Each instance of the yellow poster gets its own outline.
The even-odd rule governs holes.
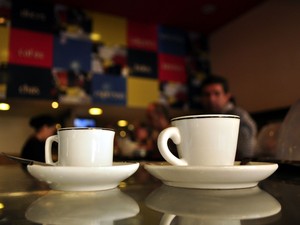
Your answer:
[[[92,34],[99,37],[100,41],[104,43],[106,45],[119,45],[126,46],[127,38],[126,39],[127,33],[127,22],[125,18],[111,15],[94,12],[87,12],[90,16],[91,17],[93,22],[92,25]]]
[[[0,63],[7,63],[8,61],[8,53],[9,37],[9,28],[0,26],[0,35],[1,39],[0,44]]]
[[[130,107],[146,107],[152,102],[157,102],[159,98],[159,81],[155,79],[140,78],[134,77],[131,77],[127,78],[127,105]]]

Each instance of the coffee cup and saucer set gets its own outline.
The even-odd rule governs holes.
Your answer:
[[[136,172],[140,164],[138,163],[113,162],[113,146],[115,133],[113,130],[104,128],[89,128],[69,127],[67,128],[62,128],[57,131],[57,135],[50,136],[46,141],[45,146],[45,158],[46,162],[50,166],[37,165],[33,164],[27,166],[28,171],[31,175],[39,180],[47,183],[51,189],[66,191],[96,191],[112,189],[117,187],[119,183],[127,178]],[[54,142],[58,142],[58,160],[54,163],[52,156],[52,145]]]
[[[278,169],[278,164],[274,163],[260,162],[250,162],[242,166],[240,162],[235,161],[240,121],[239,116],[226,114],[208,114],[204,115],[193,115],[174,118],[171,121],[172,126],[167,128],[160,133],[158,139],[158,146],[161,154],[168,163],[154,163],[145,165],[146,170],[155,177],[159,179],[165,184],[170,186],[186,188],[207,189],[234,189],[255,187],[261,181],[273,174]],[[179,158],[172,154],[167,143],[170,138],[177,146]]]

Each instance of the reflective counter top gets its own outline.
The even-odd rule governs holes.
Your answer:
[[[102,191],[78,192],[50,190],[47,184],[38,181],[21,169],[20,165],[6,165],[0,166],[0,224],[87,224],[92,225],[100,224],[137,225],[158,224],[162,225],[189,224],[221,225],[252,224],[288,225],[300,223],[300,215],[298,211],[300,207],[300,167],[288,165],[280,165],[277,171],[272,175],[259,183],[257,187],[229,190],[213,190],[182,188],[167,186],[144,170],[144,161],[135,174],[119,184],[118,188]]]

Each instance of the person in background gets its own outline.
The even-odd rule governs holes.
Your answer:
[[[116,136],[117,143],[118,149],[118,153],[117,158],[118,156],[120,160],[128,160],[126,159],[135,160],[139,160],[146,159],[148,156],[148,152],[152,150],[152,145],[153,145],[150,138],[150,133],[149,127],[146,123],[142,122],[136,122],[134,125],[134,129],[128,130],[126,132],[126,136],[122,137],[120,136]]]
[[[37,161],[45,162],[45,142],[48,137],[55,134],[56,130],[56,122],[54,118],[48,115],[39,115],[32,118],[31,118],[29,123],[32,128],[34,129],[34,133],[28,138],[23,147],[21,151],[21,157]]]
[[[165,105],[158,103],[150,103],[147,108],[146,114],[147,114],[148,121],[153,128],[154,129],[160,131],[170,126],[170,118],[168,109]]]
[[[203,109],[203,113],[208,114],[231,114],[240,116],[240,125],[238,141],[237,149],[236,160],[240,161],[249,159],[253,158],[254,148],[256,144],[257,128],[255,121],[251,117],[247,111],[236,105],[232,95],[229,90],[229,86],[227,80],[224,78],[219,76],[211,75],[204,79],[201,85],[201,101]]]
[[[148,105],[146,112],[147,117],[151,133],[150,137],[151,147],[152,150],[148,152],[149,156],[149,159],[154,160],[160,161],[164,160],[160,153],[158,149],[157,143],[157,139],[160,132],[171,125],[170,122],[169,110],[166,106],[160,103],[152,103]],[[169,140],[168,144],[170,149],[174,155],[178,155],[175,144],[170,140]]]
[[[148,152],[153,148],[152,144],[151,139],[149,139],[151,132],[148,125],[146,123],[140,122],[136,127],[134,131],[135,142],[137,143],[136,151],[138,156],[142,158],[145,157],[147,157]]]

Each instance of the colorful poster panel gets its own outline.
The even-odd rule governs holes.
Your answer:
[[[11,20],[10,21],[11,15],[11,1],[9,0],[0,0],[0,16],[2,21],[1,22],[0,26],[7,26],[9,25]]]
[[[8,66],[4,64],[1,64],[0,67],[0,99],[4,99],[6,98],[7,88],[8,81],[9,77]]]
[[[210,68],[209,55],[208,57],[209,51],[209,46],[208,41],[206,36],[200,33],[196,32],[189,32],[187,40],[187,60],[186,64],[188,77],[188,84],[189,96],[188,100],[189,104],[189,108],[194,109],[201,109],[201,100],[200,93],[201,83],[204,78],[210,74]]]
[[[129,74],[130,76],[134,76],[148,78],[152,78],[157,79],[158,75],[157,64],[157,53],[144,51],[129,49],[128,50],[128,62]]]
[[[93,75],[92,84],[92,101],[95,103],[99,103],[109,105],[126,105],[126,78],[120,77],[116,77],[103,74],[95,74]]]
[[[9,63],[20,65],[41,67],[50,68],[52,67],[53,49],[53,35],[38,32],[34,32],[26,30],[16,29],[12,28],[10,32],[9,60]]]
[[[189,75],[188,84],[189,96],[188,97],[189,108],[194,109],[201,109],[201,95],[200,97],[201,89],[201,85],[202,81],[207,75],[207,74],[199,72],[198,73],[194,73]]]
[[[157,102],[159,98],[159,84],[158,80],[143,78],[134,77],[130,77],[128,78],[127,79],[127,105],[130,107],[138,107],[145,108],[152,102]]]
[[[27,98],[36,99],[56,99],[57,94],[53,78],[49,69],[33,67],[29,67],[13,65],[9,65],[8,69],[9,73],[9,78],[7,82],[7,97]]]
[[[188,107],[188,89],[186,85],[178,82],[163,82],[161,83],[160,84],[160,102],[164,102],[173,108],[181,108],[183,109]]]
[[[199,32],[188,32],[187,35],[187,54],[197,56],[203,52],[205,53],[209,52],[209,42],[207,36]]]
[[[210,62],[208,58],[202,57],[204,58],[196,57],[187,56],[186,59],[186,64],[187,72],[188,76],[196,76],[199,74],[205,74],[207,75],[211,73]]]
[[[80,103],[90,103],[91,101],[91,96],[90,98],[91,90],[91,81],[92,77],[90,73],[79,71],[69,70],[53,69],[52,71],[53,79],[54,77],[56,87],[58,91],[59,101],[63,103],[77,104]]]
[[[157,52],[158,48],[157,37],[158,29],[157,25],[142,23],[132,21],[128,21],[127,42],[128,48],[141,50]]]
[[[78,8],[73,8],[65,6],[60,4],[56,4],[54,7],[55,23],[54,28],[54,32],[57,34],[64,34],[64,35],[76,38],[85,39],[89,38],[89,36],[92,30],[92,20],[88,14],[83,10]]]
[[[104,74],[127,77],[129,74],[128,75],[127,58],[127,50],[125,47],[117,46],[108,46],[101,44],[94,44],[92,58],[92,72],[97,73]]]
[[[159,52],[161,53],[172,54],[182,56],[186,55],[186,33],[183,31],[179,29],[163,26],[159,26],[158,31],[158,38]]]
[[[6,27],[1,27],[0,25],[0,35],[1,39],[0,44],[0,64],[9,62],[8,61],[8,57],[9,51],[8,53],[9,37],[9,29]]]
[[[26,1],[12,0],[12,6],[11,17],[12,27],[17,28],[26,29],[43,32],[51,33],[53,32],[54,16],[54,9],[52,4],[43,1]]]
[[[158,57],[159,71],[159,80],[162,81],[171,81],[175,82],[186,83],[187,79],[186,66],[185,62],[185,58],[183,57],[173,55],[165,54],[160,53]]]
[[[98,42],[99,41],[105,44],[110,46],[117,45],[126,46],[126,44],[127,22],[125,18],[94,12],[88,12],[88,13],[91,17],[93,22],[92,27],[92,33],[97,35],[99,38]]]
[[[190,32],[189,34],[188,32],[187,45],[187,69],[189,76],[191,75],[195,75],[199,73],[209,74],[210,72],[209,51],[208,41],[205,35],[198,33],[194,32]]]
[[[86,72],[90,71],[91,67],[91,63],[92,45],[91,41],[87,40],[83,40],[67,38],[63,36],[56,36],[54,39],[54,44],[53,63],[53,67],[68,70],[72,70],[75,72]]]

